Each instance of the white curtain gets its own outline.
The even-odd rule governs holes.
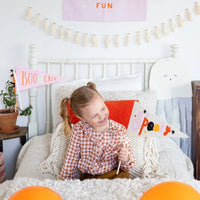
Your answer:
[[[172,138],[180,147],[185,154],[189,157],[191,158],[191,136],[192,126],[191,128],[192,120],[192,98],[190,97],[184,98],[186,97],[178,97],[180,98],[175,98],[163,100],[158,100],[157,111],[157,115],[166,121],[177,129],[183,132],[189,136],[189,138]]]

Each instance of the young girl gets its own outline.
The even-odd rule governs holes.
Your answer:
[[[80,120],[79,122],[73,125],[72,134],[64,163],[60,173],[60,179],[72,179],[76,178],[77,171],[80,170],[81,174],[81,180],[88,178],[107,178],[111,179],[116,178],[129,178],[129,170],[134,167],[134,157],[132,153],[130,142],[126,136],[126,130],[124,126],[110,119],[109,118],[109,112],[101,96],[97,91],[94,83],[89,82],[87,86],[83,86],[77,89],[72,93],[70,98],[63,99],[61,105],[61,115],[64,121],[65,129],[65,133],[71,129],[71,125],[68,118],[66,105],[67,101],[70,101],[70,106]],[[120,162],[120,172],[118,173],[117,168]]]

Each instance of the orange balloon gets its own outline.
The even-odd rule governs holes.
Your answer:
[[[140,200],[200,200],[200,193],[199,193],[192,187],[184,183],[180,182],[172,181],[168,181],[170,182],[164,182],[156,185],[151,188],[146,192],[143,195]]]
[[[49,188],[41,186],[29,186],[31,187],[26,187],[18,191],[12,195],[9,199],[10,200],[62,200],[62,198],[54,191]]]

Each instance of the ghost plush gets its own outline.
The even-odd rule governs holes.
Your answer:
[[[189,74],[189,73],[184,65],[175,58],[171,57],[168,58],[160,59],[152,66],[150,75],[149,86],[150,89],[155,89],[158,93],[158,99],[167,99],[179,97],[192,97],[191,82]]]

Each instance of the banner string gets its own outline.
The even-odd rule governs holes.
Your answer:
[[[163,36],[167,36],[171,32],[175,32],[176,28],[179,28],[184,26],[185,21],[191,22],[193,18],[193,14],[200,15],[200,4],[197,2],[194,3],[194,8],[192,11],[189,9],[185,9],[184,16],[177,14],[176,18],[174,19],[171,18],[166,22],[161,23],[161,27],[160,25],[155,26],[151,29],[138,30],[134,33],[130,32],[121,34],[113,34],[109,33],[103,34],[90,33],[84,32],[60,25],[55,22],[50,22],[47,17],[43,17],[38,13],[33,15],[32,11],[32,7],[29,6],[26,12],[25,17],[27,21],[32,21],[34,26],[41,26],[44,31],[48,34],[54,37],[58,37],[59,39],[81,45],[84,47],[92,46],[93,47],[99,47],[101,43],[105,45],[102,45],[106,48],[113,46],[117,48],[121,46],[127,47],[134,43],[134,42],[138,45],[151,42],[154,39],[159,39]]]

